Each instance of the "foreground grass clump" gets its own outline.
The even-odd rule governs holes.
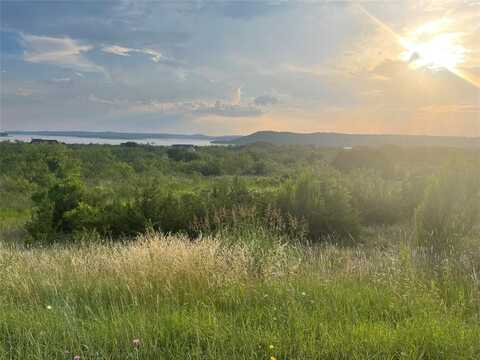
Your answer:
[[[480,355],[480,336],[478,279],[473,279],[474,269],[465,258],[461,269],[453,271],[449,262],[439,266],[439,273],[425,272],[419,264],[422,256],[402,247],[385,250],[345,249],[329,246],[310,249],[272,245],[259,248],[246,245],[224,245],[218,240],[209,238],[192,242],[180,237],[168,237],[152,234],[126,245],[89,245],[26,250],[5,246],[0,249],[1,276],[0,281],[0,359],[7,359],[91,359],[271,359],[368,359],[478,359]]]

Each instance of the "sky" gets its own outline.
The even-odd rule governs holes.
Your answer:
[[[1,1],[0,44],[1,57],[0,116],[1,126],[7,130],[74,130],[223,134],[246,134],[262,130],[304,132],[383,133],[469,136],[480,136],[480,0],[316,1],[267,0],[263,1],[144,1],[140,0],[104,1]]]

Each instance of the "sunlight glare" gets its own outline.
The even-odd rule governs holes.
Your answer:
[[[452,71],[465,61],[466,50],[461,44],[461,39],[462,33],[454,32],[443,32],[451,21],[447,19],[441,19],[439,20],[430,22],[421,26],[414,31],[407,37],[402,37],[402,43],[406,50],[400,54],[400,58],[404,61],[409,63],[413,69],[426,68],[433,70],[437,70],[446,69]]]

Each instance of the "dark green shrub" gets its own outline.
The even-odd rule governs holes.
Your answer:
[[[347,187],[342,180],[339,173],[332,170],[328,170],[319,175],[311,173],[305,173],[298,178],[283,185],[279,192],[277,200],[277,206],[281,209],[284,214],[292,216],[299,220],[305,220],[308,228],[309,237],[315,241],[320,240],[327,236],[338,236],[342,238],[353,237],[359,234],[359,218],[351,203],[351,195]]]
[[[72,221],[71,215],[80,205],[84,196],[85,190],[82,182],[76,176],[68,176],[61,179],[56,179],[46,191],[41,191],[35,194],[32,199],[34,203],[34,209],[31,221],[27,225],[27,230],[34,239],[47,241],[51,241],[56,234],[72,233],[75,229],[75,221]]]
[[[353,206],[358,212],[363,225],[389,225],[402,222],[407,220],[403,212],[399,209],[401,201],[401,183],[393,181],[386,180],[375,171],[367,170],[356,170],[349,174],[348,178],[350,186]]]
[[[169,158],[175,161],[185,161],[187,162],[196,160],[200,159],[200,155],[193,149],[185,148],[179,148],[172,147],[168,148],[167,153]]]

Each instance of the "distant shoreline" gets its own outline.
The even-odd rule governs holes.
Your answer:
[[[322,147],[347,148],[362,146],[422,146],[456,147],[463,148],[480,148],[480,137],[443,136],[421,135],[377,134],[359,134],[316,132],[318,133],[304,133],[261,131],[243,136],[228,135],[222,136],[212,136],[201,134],[142,133],[130,133],[101,131],[97,132],[93,131],[9,131],[8,136],[13,137],[50,138],[57,138],[84,139],[78,143],[89,143],[84,140],[105,140],[105,143],[118,143],[122,141],[126,141],[145,143],[157,143],[157,145],[170,145],[175,142],[186,144],[189,143],[203,145],[245,145],[257,143],[270,143],[276,145],[300,145]]]
[[[224,136],[211,136],[200,134],[181,134],[159,133],[135,133],[113,132],[75,131],[8,131],[9,135],[13,135],[34,136],[38,137],[45,136],[50,136],[86,138],[94,138],[118,140],[135,140],[158,139],[186,139],[212,141],[231,141],[241,137],[228,135]]]

